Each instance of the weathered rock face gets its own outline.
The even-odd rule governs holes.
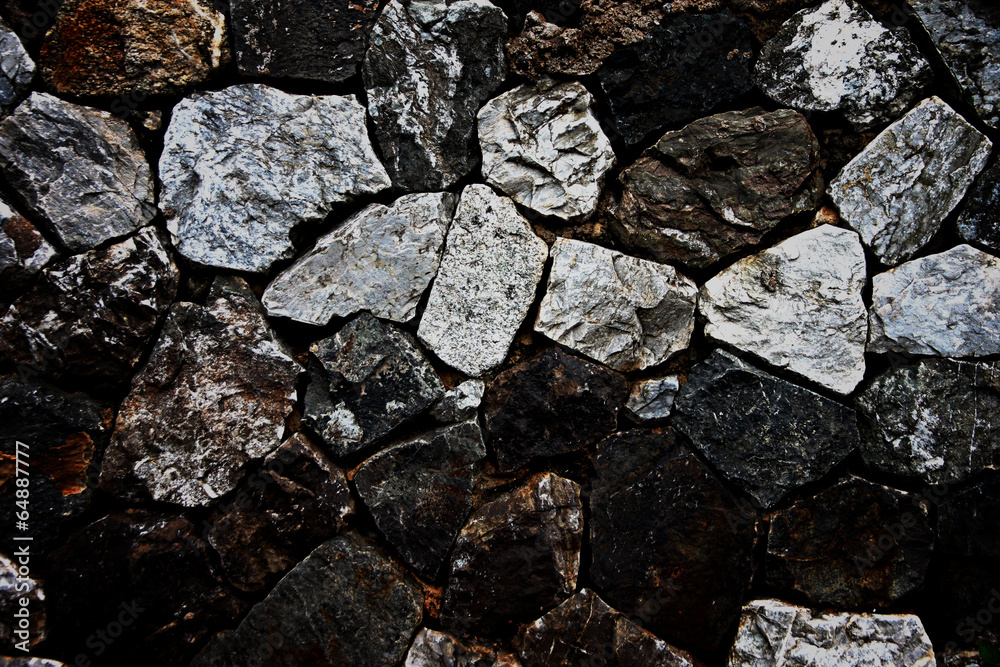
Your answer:
[[[815,9],[802,10],[784,24],[778,34],[765,44],[755,69],[754,82],[770,97],[780,103],[802,110],[827,112],[840,111],[855,127],[862,128],[895,120],[909,108],[923,86],[929,83],[932,77],[931,68],[905,30],[890,31],[874,20],[865,8],[853,0],[829,0]]]
[[[525,84],[490,101],[478,113],[478,134],[483,156],[482,172],[485,179],[520,204],[541,214],[573,221],[588,218],[596,209],[604,174],[614,166],[616,156],[593,111],[594,100],[584,86],[576,82],[559,83],[546,78],[534,84]]]
[[[42,235],[35,226],[10,206],[4,197],[0,196],[0,309],[16,297],[30,283],[31,279],[47,265],[56,255],[57,251]]]
[[[815,208],[822,194],[822,179],[819,171],[820,147],[804,116],[788,109],[767,113],[760,107],[738,112],[727,112],[696,121],[681,130],[667,133],[619,176],[624,190],[616,216],[612,219],[613,230],[625,245],[637,251],[647,251],[661,261],[679,261],[695,267],[704,267],[758,241],[786,217]]]
[[[450,634],[425,628],[420,630],[413,642],[407,655],[404,667],[521,667],[521,664],[513,654],[507,651],[490,646],[462,643]]]
[[[976,182],[970,189],[958,219],[957,226],[958,233],[961,238],[971,243],[983,246],[994,252],[1000,252],[1000,162],[982,172]]]
[[[473,420],[441,428],[385,449],[371,457],[358,468],[354,476],[355,486],[381,531],[417,574],[428,580],[434,580],[445,561],[453,543],[472,509],[473,474],[486,453],[479,425]]]
[[[865,369],[864,351],[868,332],[862,293],[866,280],[864,251],[856,233],[827,224],[801,233],[759,254],[740,260],[708,281],[702,288],[699,297],[699,310],[707,320],[705,336],[753,353],[772,365],[789,370],[838,393],[849,394],[863,378]]]
[[[590,577],[608,602],[655,635],[710,650],[720,647],[738,616],[743,597],[750,584],[756,518],[752,510],[734,499],[705,465],[678,444],[673,430],[635,431],[616,434],[602,442],[593,461],[597,473],[591,492],[590,544],[593,555]]]
[[[12,111],[26,94],[30,85],[35,72],[35,64],[15,32],[4,21],[0,20],[0,60],[3,64],[0,73],[0,117],[5,116]]]
[[[368,108],[376,127],[376,135],[394,185],[406,191],[437,190],[448,188],[475,168],[474,136],[477,112],[504,80],[506,68],[503,47],[507,24],[503,11],[486,0],[450,0],[446,2],[419,1],[404,4],[398,0],[391,0],[384,8],[374,27],[362,70],[368,101]]]
[[[265,272],[275,260],[292,258],[294,249],[288,234],[299,223],[322,220],[335,203],[350,201],[356,196],[381,191],[391,184],[367,136],[364,109],[355,99],[346,97],[293,95],[259,84],[243,84],[185,98],[173,110],[158,168],[163,182],[160,205],[179,252],[194,261],[211,266],[251,272]]]
[[[209,504],[235,487],[246,463],[266,455],[279,446],[285,420],[296,401],[295,383],[302,369],[266,323],[261,307],[245,282],[238,278],[217,278],[208,296],[206,306],[180,302],[172,308],[149,360],[133,381],[130,393],[121,406],[111,444],[104,458],[101,481],[103,489],[120,496],[141,497],[146,491],[152,498],[190,507]]]
[[[576,358],[554,347],[528,361],[504,371],[489,385],[483,400],[483,410],[490,443],[497,457],[500,470],[514,470],[534,458],[558,455],[589,446],[616,429],[618,411],[626,399],[628,386],[624,376],[592,363]]]
[[[930,484],[955,483],[1000,462],[1000,366],[995,362],[973,363],[944,359],[923,359],[888,371],[874,380],[857,398],[863,437],[861,454],[866,464],[882,472],[904,477],[917,477]]]
[[[334,335],[311,345],[310,381],[305,399],[304,424],[321,437],[336,458],[343,459],[365,451],[392,430],[428,408],[445,392],[443,384],[411,335],[376,319],[363,312]]]
[[[318,241],[315,247],[278,276],[267,289],[262,301],[270,316],[280,316],[311,324],[325,325],[335,316],[344,317],[365,310],[380,318],[404,323],[415,316],[418,303],[438,270],[447,232],[455,205],[455,196],[447,193],[406,195],[389,206],[374,204],[356,214]]]
[[[46,36],[39,58],[39,67],[48,86],[59,94],[112,96],[175,93],[209,79],[229,62],[230,56],[225,16],[213,3],[201,0],[67,0],[58,13],[54,27]]]
[[[475,510],[458,536],[452,556],[449,576],[442,603],[441,622],[445,629],[462,634],[478,631],[488,634],[499,632],[510,623],[530,620],[572,594],[576,587],[583,534],[583,517],[579,484],[550,473],[534,475],[516,490]]]
[[[59,242],[74,252],[84,251],[113,238],[126,235],[149,223],[155,213],[153,180],[146,158],[132,129],[123,121],[106,112],[69,103],[47,94],[36,92],[0,123],[0,168],[13,187],[19,192],[30,212],[49,223]]]
[[[775,600],[755,600],[744,607],[735,643],[729,654],[728,667],[805,667],[809,665],[864,665],[874,667],[935,667],[934,649],[919,618],[913,615],[892,615],[821,612]]]
[[[942,222],[961,200],[969,186],[986,164],[993,144],[938,97],[930,97],[887,128],[858,155],[850,161],[829,185],[828,192],[844,220],[859,232],[865,244],[886,265],[893,266],[909,258],[930,240],[939,229]]]
[[[448,236],[445,252],[418,330],[419,339],[447,364],[470,376],[480,376],[498,367],[504,361],[514,336],[534,299],[548,252],[545,242],[537,237],[509,199],[499,197],[486,185],[469,185],[463,190]]]
[[[479,379],[473,379],[465,382],[445,392],[431,410],[431,415],[440,422],[447,423],[454,423],[470,419],[476,415],[485,391],[485,382]]]
[[[40,581],[29,576],[20,576],[18,569],[18,563],[0,554],[0,612],[3,620],[0,620],[0,641],[6,650],[15,647],[25,651],[45,640],[48,634],[46,622],[45,595]],[[25,612],[27,627],[21,627],[21,621]]]
[[[624,414],[634,421],[644,423],[665,419],[670,416],[679,387],[679,379],[677,375],[667,375],[638,381],[633,384],[624,408]]]
[[[638,370],[661,363],[688,347],[694,328],[694,316],[698,290],[696,284],[670,266],[636,258],[592,244],[559,237],[551,249],[552,264],[545,296],[541,302],[534,328],[555,341],[619,371]]]

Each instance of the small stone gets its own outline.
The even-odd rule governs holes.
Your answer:
[[[483,411],[490,444],[496,454],[499,469],[504,471],[517,469],[534,458],[555,456],[590,446],[616,429],[618,411],[626,399],[629,385],[623,375],[570,355],[557,348],[552,348],[499,374],[488,387],[483,402]]]
[[[66,663],[39,657],[16,657],[0,656],[0,667],[72,667]]]
[[[463,190],[447,240],[445,252],[418,329],[418,338],[442,360],[465,374],[478,377],[495,369],[504,361],[514,336],[532,303],[548,254],[547,244],[537,236],[509,199],[497,196],[487,185],[469,185]]]
[[[878,353],[888,352],[958,357],[978,357],[1000,353],[1000,259],[967,245],[960,245],[945,252],[910,261],[873,278],[873,297],[870,312],[870,333],[867,351]]]
[[[864,665],[868,667],[935,667],[934,649],[920,619],[914,615],[891,615],[824,612],[796,606],[776,600],[755,600],[744,607],[734,645],[729,654],[728,667],[804,667],[808,665]]]
[[[829,185],[828,192],[844,220],[859,232],[865,245],[886,265],[893,266],[911,257],[937,233],[943,221],[962,199],[967,189],[986,164],[993,144],[937,96],[925,100],[882,132],[859,154],[850,161]]]
[[[470,173],[476,165],[475,136],[477,112],[504,80],[506,67],[503,46],[507,28],[506,18],[502,10],[486,0],[464,0],[404,2],[389,0],[374,26],[362,70],[368,101],[368,109],[376,128],[377,139],[395,187],[408,191],[444,190]]]
[[[866,282],[866,259],[856,232],[827,225],[822,225],[792,237],[765,251],[737,262],[714,277],[702,287],[699,297],[699,311],[706,319],[705,333],[707,337],[755,354],[771,365],[789,370],[828,389],[844,395],[851,393],[865,375],[864,351],[868,334],[862,292]]]
[[[967,242],[980,245],[996,254],[1000,252],[1000,162],[983,171],[975,183],[970,189],[957,221],[958,235]]]
[[[16,647],[20,650],[26,651],[47,639],[48,631],[46,620],[45,595],[40,581],[36,578],[29,576],[31,559],[29,554],[28,560],[29,566],[26,574],[20,574],[18,563],[0,554],[0,620],[0,645],[7,647]],[[25,620],[26,626],[21,626],[21,619]],[[24,543],[18,551],[23,551]],[[30,544],[27,549],[30,554]]]
[[[472,418],[476,415],[485,391],[485,381],[478,379],[472,379],[446,391],[432,409],[430,414],[438,421],[444,423],[455,423]]]
[[[35,226],[10,206],[4,197],[0,194],[0,312],[9,301],[14,299],[49,262],[57,255],[57,251],[42,235]]]
[[[822,195],[819,143],[802,114],[789,110],[770,112],[755,108],[743,111],[727,112],[696,121],[680,130],[667,133],[619,176],[624,190],[617,213],[612,219],[612,229],[626,246],[637,252],[647,251],[660,261],[679,261],[694,267],[706,267],[748,246],[759,243],[765,234],[787,217],[816,208]]]
[[[146,491],[153,499],[193,507],[210,504],[236,487],[247,463],[267,455],[280,445],[284,423],[296,401],[296,382],[302,369],[268,325],[259,303],[242,278],[219,278],[214,281],[205,306],[184,302],[173,305],[149,359],[133,381],[131,391],[120,408],[112,440],[104,459],[101,480],[102,489],[125,498],[142,498]]]
[[[47,94],[36,92],[0,123],[0,168],[10,183],[23,198],[28,211],[49,223],[59,242],[73,252],[85,251],[114,238],[127,235],[148,224],[156,214],[152,174],[136,135],[126,122],[104,111],[69,103]]]
[[[522,85],[488,102],[478,113],[478,134],[483,156],[482,172],[485,179],[518,203],[540,214],[572,221],[587,219],[596,209],[603,177],[615,164],[615,156],[609,141],[602,131],[593,109],[594,99],[582,84],[575,82],[558,83],[546,78],[533,84]]]
[[[354,215],[317,242],[316,246],[275,278],[264,294],[262,301],[270,316],[286,317],[309,324],[326,325],[334,317],[345,317],[366,310],[377,317],[403,323],[414,318],[418,304],[437,272],[455,205],[455,196],[447,193],[409,195],[399,198],[389,206],[374,204]]]
[[[550,251],[552,262],[546,294],[541,302],[534,329],[559,343],[619,371],[639,370],[662,363],[689,346],[694,327],[694,318],[698,289],[693,281],[680,274],[671,266],[640,259],[585,242],[558,238]]]
[[[5,116],[15,109],[23,97],[27,94],[35,72],[35,64],[15,32],[9,27],[5,21],[0,20],[0,117]]]
[[[417,635],[410,648],[403,667],[522,667],[520,662],[512,653],[492,646],[475,643],[463,643],[450,634],[423,627]]]
[[[445,391],[440,379],[412,336],[363,312],[343,327],[338,333],[311,346],[312,359],[309,368],[310,380],[305,399],[303,424],[322,438],[336,459],[344,459],[366,451],[379,440],[432,405]]]
[[[624,408],[624,414],[634,421],[641,424],[666,419],[670,415],[679,387],[679,377],[675,375],[667,375],[638,381],[633,384]]]
[[[530,478],[519,488],[475,510],[458,536],[452,555],[450,572],[442,603],[441,622],[445,629],[467,634],[471,630],[494,634],[513,623],[531,620],[572,594],[576,587],[583,536],[583,517],[579,484],[550,473],[540,473]]]
[[[194,94],[174,107],[158,169],[164,185],[159,204],[179,252],[195,262],[215,267],[252,272],[266,272],[275,261],[290,258],[296,253],[288,234],[300,223],[322,221],[336,203],[352,201],[356,196],[379,192],[391,184],[367,136],[364,108],[352,97],[293,95],[261,84],[242,84],[216,91]]]

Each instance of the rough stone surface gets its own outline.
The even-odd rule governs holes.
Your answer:
[[[727,112],[696,121],[681,130],[668,132],[619,177],[624,190],[616,215],[612,218],[613,231],[629,249],[648,252],[661,261],[679,261],[695,267],[705,267],[749,245],[755,244],[786,217],[816,208],[822,193],[819,143],[802,114],[789,110],[770,112],[755,108],[737,112]]]
[[[263,457],[279,446],[284,423],[296,401],[296,381],[302,369],[267,324],[259,303],[241,278],[216,278],[204,306],[183,302],[172,308],[151,356],[133,381],[131,391],[120,408],[110,447],[105,455],[101,477],[103,489],[125,497],[142,497],[144,489],[154,499],[189,506],[207,505],[235,487],[247,462]]]
[[[36,92],[0,123],[0,167],[7,179],[23,198],[29,212],[48,222],[59,242],[74,252],[86,250],[113,238],[126,235],[149,223],[155,214],[153,181],[149,165],[134,133],[127,123],[107,112],[69,103],[47,94]]]
[[[957,221],[957,228],[959,236],[970,243],[980,245],[995,253],[1000,253],[1000,161],[982,172],[976,182],[970,189]]]
[[[472,379],[446,391],[432,409],[430,414],[437,420],[444,423],[454,423],[470,419],[476,415],[485,391],[485,382],[479,379]]]
[[[919,618],[913,615],[891,615],[824,612],[796,606],[776,600],[755,600],[744,607],[734,645],[729,654],[728,667],[804,667],[816,665],[864,665],[868,667],[934,667],[936,663],[931,642]]]
[[[870,323],[869,352],[890,352],[959,357],[977,357],[1000,353],[1000,259],[967,245],[960,245],[945,252],[910,261],[892,270],[875,276],[873,280],[873,300],[869,315]]]
[[[706,319],[705,333],[708,337],[753,353],[772,365],[789,370],[835,392],[849,395],[863,378],[865,370],[864,350],[868,332],[862,293],[866,280],[866,260],[857,233],[825,224],[801,233],[765,251],[739,261],[711,279],[702,287],[699,297],[699,310]]]
[[[565,353],[557,348],[552,348],[500,374],[488,387],[483,400],[483,411],[489,440],[501,470],[512,470],[522,466],[533,458],[554,456],[589,446],[616,429],[618,411],[627,397],[628,385],[623,375]]]
[[[418,1],[404,4],[398,0],[391,0],[384,8],[374,27],[362,70],[370,114],[376,126],[376,135],[394,185],[406,191],[436,190],[448,188],[473,170],[476,160],[474,147],[477,112],[504,80],[506,67],[503,48],[507,22],[502,10],[486,0],[450,0],[446,2]]]
[[[67,663],[38,657],[18,657],[0,656],[0,667],[70,667]]]
[[[886,265],[893,266],[909,258],[928,242],[939,229],[943,221],[962,199],[967,189],[986,164],[993,144],[938,97],[930,97],[882,132],[859,154],[850,161],[829,185],[828,192],[844,220],[859,232],[865,244]]]
[[[19,575],[18,563],[0,554],[0,619],[0,643],[6,651],[15,646],[25,651],[45,640],[48,635],[46,624],[45,595],[40,580],[27,575]],[[27,627],[21,627],[20,621],[27,608]],[[31,559],[29,555],[29,573]]]
[[[57,254],[56,250],[42,235],[35,226],[10,206],[4,197],[0,195],[0,310],[30,284],[32,277],[42,270]]]
[[[632,386],[627,401],[624,406],[624,414],[634,421],[644,423],[665,419],[670,416],[679,387],[679,379],[677,375],[668,375],[636,381]]]
[[[411,335],[380,321],[364,312],[342,328],[338,333],[311,346],[312,359],[309,367],[310,381],[305,399],[304,424],[321,437],[335,457],[340,459],[364,452],[394,429],[430,407],[445,391],[440,379]]]
[[[615,154],[593,111],[594,99],[582,84],[575,82],[560,83],[546,78],[534,84],[524,84],[488,102],[478,113],[478,134],[483,156],[482,172],[485,179],[520,204],[543,215],[574,221],[588,218],[596,209],[604,175],[615,165]]]
[[[286,317],[310,324],[325,325],[335,316],[344,317],[365,310],[380,318],[401,322],[409,321],[416,315],[417,305],[438,270],[455,203],[455,196],[447,193],[406,195],[388,206],[374,204],[354,215],[317,242],[316,246],[279,275],[269,286],[262,299],[269,316]]]
[[[486,185],[469,185],[463,190],[447,240],[445,252],[418,330],[419,339],[447,364],[471,376],[480,376],[497,368],[505,359],[514,335],[534,300],[536,287],[541,278],[548,251],[545,242],[538,238],[510,200],[497,195]]]
[[[12,111],[27,93],[35,72],[35,64],[17,35],[4,21],[0,20],[0,117],[5,116]]]
[[[179,252],[194,261],[211,266],[251,272],[264,272],[277,260],[291,258],[295,252],[288,233],[300,223],[321,221],[335,204],[380,191],[391,184],[367,136],[364,108],[351,97],[293,95],[259,84],[242,84],[211,92],[194,94],[174,107],[158,169],[163,183],[160,205]]]
[[[450,634],[430,629],[424,628],[417,635],[408,653],[403,667],[522,667],[520,661],[511,652],[488,645],[463,643]]]

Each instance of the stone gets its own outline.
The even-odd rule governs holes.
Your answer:
[[[437,272],[455,205],[455,196],[447,193],[409,195],[399,198],[389,206],[374,204],[353,215],[332,231],[318,240],[316,246],[275,278],[261,299],[270,317],[284,317],[314,325],[327,325],[333,317],[346,317],[366,310],[377,317],[404,323],[415,317],[418,304]]]
[[[914,615],[897,615],[842,613],[814,610],[775,600],[754,600],[744,607],[735,641],[728,658],[728,667],[805,667],[809,665],[864,665],[872,667],[935,667],[934,649],[920,619]]]
[[[66,0],[56,17],[55,25],[47,34],[39,56],[39,68],[48,87],[58,94],[80,96],[114,96],[142,100],[148,95],[174,94],[212,79],[230,61],[229,40],[225,16],[217,4],[204,0]]]
[[[800,110],[819,112],[841,112],[847,120],[860,129],[895,120],[904,114],[933,76],[929,65],[905,30],[889,30],[874,19],[868,11],[854,0],[829,0],[818,7],[803,10],[784,23],[780,31],[764,45],[754,71],[754,82],[770,99]]]
[[[156,212],[152,174],[136,135],[126,122],[104,111],[69,103],[47,94],[35,92],[0,123],[0,167],[10,184],[22,197],[27,211],[52,227],[46,227],[63,246],[74,252],[86,251],[111,239],[130,234],[151,221]]]
[[[1000,303],[1000,259],[967,245],[960,245],[947,251],[913,260],[886,272],[874,276],[872,304],[869,314],[870,330],[868,352],[879,353],[887,352],[958,357],[978,357],[1000,353],[1000,318],[997,314]]]
[[[178,251],[193,261],[212,267],[259,273],[266,272],[274,262],[294,257],[295,249],[288,234],[299,224],[322,221],[336,204],[383,190],[391,184],[368,138],[363,107],[352,97],[295,95],[259,84],[242,84],[185,98],[173,109],[158,169],[163,186],[159,202]]]
[[[976,182],[969,190],[965,202],[961,208],[957,223],[957,229],[959,237],[970,243],[982,246],[995,254],[1000,253],[1000,163],[996,163],[982,172]]]
[[[534,329],[559,343],[621,372],[640,370],[662,363],[689,346],[694,328],[694,318],[698,289],[695,283],[670,266],[636,258],[587,242],[558,238],[550,250],[552,261],[546,293],[541,302]]]
[[[302,369],[266,322],[262,309],[243,278],[216,278],[204,306],[182,301],[172,307],[152,353],[136,377],[118,413],[116,427],[102,467],[101,486],[106,491],[129,499],[146,497],[191,507],[208,505],[235,488],[249,462],[264,457],[280,445],[286,421],[297,399],[296,383]]]
[[[641,424],[666,419],[671,413],[677,393],[680,387],[678,375],[667,375],[637,381],[633,384],[626,402],[623,408],[623,413],[630,419]]]
[[[619,206],[611,219],[612,230],[627,248],[650,254],[659,261],[678,261],[696,268],[706,267],[746,247],[759,243],[765,234],[787,217],[816,208],[822,195],[819,143],[802,114],[789,110],[767,112],[758,107],[743,111],[723,113],[693,122],[681,130],[668,132],[619,176],[623,190]]]
[[[288,3],[277,0],[233,0],[230,4],[232,20],[233,48],[240,73],[247,76],[264,76],[279,79],[291,79],[339,83],[350,79],[358,74],[371,29],[375,22],[379,3],[375,0],[327,0],[305,4]]]
[[[15,32],[9,27],[5,21],[0,20],[0,117],[5,116],[15,109],[28,92],[36,69],[35,64]]]
[[[615,154],[594,113],[594,99],[584,86],[577,82],[559,82],[546,78],[532,84],[524,84],[489,101],[478,113],[478,135],[483,157],[482,173],[486,181],[520,204],[542,215],[573,221],[586,219],[596,211],[604,175],[615,165]]]
[[[494,635],[514,623],[531,620],[572,594],[576,588],[583,537],[583,515],[579,484],[551,473],[540,473],[531,477],[513,491],[476,509],[458,536],[452,555],[450,570],[441,605],[441,624],[445,630],[468,635],[470,630]]]
[[[500,470],[515,470],[537,457],[551,457],[588,447],[616,429],[618,411],[627,398],[628,384],[623,375],[570,355],[557,348],[552,348],[499,374],[486,390],[482,404],[486,431]]]
[[[32,278],[59,254],[34,225],[8,204],[4,196],[0,195],[0,311],[23,290],[30,285]]]
[[[864,354],[868,331],[862,294],[867,279],[865,255],[857,234],[849,230],[828,225],[822,225],[796,235],[765,251],[738,261],[705,283],[699,295],[699,311],[706,320],[705,336],[754,354],[773,366],[787,370],[840,394],[850,394],[863,378],[865,371]]]
[[[502,10],[486,0],[464,0],[403,2],[391,0],[384,7],[372,31],[362,70],[370,114],[375,126],[375,134],[394,186],[405,191],[445,190],[476,168],[475,136],[477,112],[504,80],[506,68],[503,46],[507,28],[506,18]]]
[[[380,531],[417,575],[429,581],[434,580],[447,558],[455,539],[473,508],[474,473],[487,454],[478,422],[473,420],[439,428],[382,450],[361,464],[355,472],[353,479],[357,492],[367,507]]]
[[[322,544],[280,581],[265,599],[255,605],[234,631],[216,636],[191,662],[191,667],[262,667],[266,665],[320,664],[329,665],[395,665],[402,661],[412,637],[421,623],[424,597],[418,584],[401,570],[369,539],[347,532]]]
[[[20,650],[26,651],[44,641],[48,635],[46,619],[45,596],[41,582],[35,577],[30,576],[30,556],[28,569],[23,573],[19,573],[18,563],[0,553],[0,619],[0,643],[5,647],[16,647]],[[25,613],[22,609],[27,609],[26,627],[21,627],[21,621]]]
[[[967,189],[986,164],[993,144],[937,96],[925,100],[882,132],[859,154],[852,159],[829,185],[828,193],[845,221],[859,232],[865,245],[887,266],[894,266],[910,258],[938,232],[943,221],[962,199]]]
[[[96,380],[127,381],[155,332],[161,318],[176,296],[180,275],[161,233],[153,227],[146,227],[128,239],[107,247],[72,256],[54,263],[44,270],[32,289],[16,300],[0,318],[0,357],[35,369],[40,373],[59,377],[72,376]]]
[[[0,656],[0,667],[71,667],[66,663],[39,657],[16,657]]]
[[[479,379],[471,379],[445,392],[431,410],[431,415],[441,423],[455,423],[473,418],[477,413],[485,391],[485,382]]]
[[[919,479],[928,484],[952,484],[977,474],[985,468],[1000,465],[1000,364],[993,362],[976,363],[934,358],[918,360],[894,367],[876,378],[856,399],[859,412],[862,436],[861,456],[868,467],[894,476]]]
[[[463,643],[450,634],[423,627],[417,635],[410,648],[403,667],[522,667],[520,661],[511,652],[488,645]]]
[[[548,253],[546,243],[537,236],[509,199],[497,196],[488,186],[473,184],[463,190],[447,239],[445,251],[417,332],[419,339],[444,362],[465,374],[476,377],[495,370],[505,359],[516,332],[532,304]]]
[[[622,140],[629,146],[636,145],[653,132],[662,132],[666,126],[694,121],[720,106],[732,104],[753,90],[750,62],[754,55],[753,38],[747,26],[741,19],[722,13],[668,15],[641,41],[617,50],[606,58],[596,74],[602,90],[608,100],[612,114],[611,120]]]
[[[332,463],[320,449],[301,433],[296,433],[265,458],[260,469],[244,478],[231,501],[216,510],[207,525],[207,540],[219,554],[222,568],[230,582],[245,592],[263,589],[308,555],[310,551],[346,528],[348,518],[354,514],[354,501],[344,472]]]
[[[446,389],[412,335],[362,312],[333,335],[310,346],[309,384],[305,398],[303,422],[306,427],[321,437],[336,459],[344,459],[367,451],[383,437],[424,411],[442,396]]]
[[[610,607],[593,591],[585,588],[523,629],[513,640],[525,667],[573,666],[605,661],[598,664],[633,665],[646,665],[660,667],[694,667],[694,659],[687,653],[675,648],[633,623],[625,615]]]

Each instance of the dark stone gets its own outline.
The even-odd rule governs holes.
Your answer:
[[[34,53],[48,30],[53,24],[63,0],[4,0],[0,5],[0,11],[13,31],[18,35],[26,46]]]
[[[982,172],[967,194],[965,201],[960,210],[957,225],[958,233],[961,238],[971,243],[982,246],[995,254],[1000,252],[1000,161]]]
[[[4,196],[0,195],[0,311],[29,286],[31,281],[57,254],[56,250],[44,237],[35,226],[9,205]]]
[[[578,19],[581,13],[581,5],[585,3],[592,4],[592,0],[497,0],[493,3],[500,7],[508,17],[508,30],[511,35],[519,34],[524,26],[526,16],[531,12],[535,11],[542,15],[547,22],[562,26],[570,26]]]
[[[405,667],[523,667],[514,654],[495,645],[478,642],[462,642],[450,634],[425,628],[418,633],[406,657]]]

